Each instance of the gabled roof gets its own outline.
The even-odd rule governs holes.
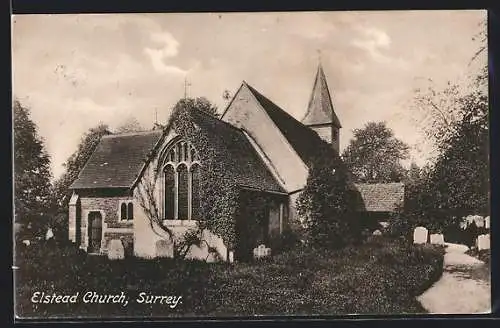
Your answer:
[[[285,193],[283,189],[275,179],[244,134],[243,131],[226,122],[198,110],[192,110],[191,115],[196,125],[200,126],[200,133],[203,133],[208,139],[210,145],[224,158],[225,173],[232,177],[240,186],[245,187],[272,192]]]
[[[294,118],[274,103],[251,86],[247,84],[246,85],[277,127],[288,141],[292,147],[306,165],[309,165],[309,162],[316,152],[319,144],[324,142],[318,135],[317,133]]]
[[[398,206],[403,204],[404,200],[404,190],[405,188],[403,183],[378,183],[376,184],[355,184],[356,189],[359,191],[364,204],[364,210],[375,212],[394,212]]]
[[[133,187],[144,166],[165,132],[161,130],[153,130],[148,132],[111,135],[103,137],[76,180],[69,189],[129,188]],[[200,129],[200,133],[204,133],[209,140],[210,145],[225,158],[225,173],[233,177],[240,186],[271,192],[286,193],[276,181],[241,130],[229,124],[198,110],[192,110],[191,115],[195,123]]]
[[[334,123],[332,124],[338,128],[342,128],[340,122],[334,111],[330,94],[325,75],[321,64],[319,64],[307,110],[306,114],[302,120],[302,123],[306,125],[317,125]]]
[[[82,170],[77,178],[70,187],[70,189],[111,188],[128,188],[132,186],[144,165],[147,159],[148,154],[152,151],[162,134],[163,130],[154,130],[145,132],[131,133],[103,136],[95,150]]]

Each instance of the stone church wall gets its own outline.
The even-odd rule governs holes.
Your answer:
[[[133,245],[133,228],[135,217],[133,220],[125,221],[120,221],[120,205],[122,201],[132,201],[131,196],[84,196],[80,198],[81,206],[81,225],[80,229],[81,235],[81,241],[80,248],[87,249],[88,245],[88,224],[89,214],[92,212],[100,212],[102,219],[102,229],[101,252],[106,254],[109,243],[112,239],[121,239],[124,243],[125,247]],[[136,207],[134,203],[134,212],[136,212]]]

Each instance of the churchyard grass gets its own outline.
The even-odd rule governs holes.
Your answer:
[[[71,247],[22,245],[17,250],[15,283],[16,293],[16,312],[19,317],[73,318],[138,317],[246,316],[255,315],[314,315],[369,314],[395,314],[424,312],[415,297],[431,286],[441,276],[444,252],[442,247],[430,245],[410,245],[381,236],[375,236],[363,244],[333,251],[299,248],[288,251],[268,259],[251,263],[219,264],[168,259],[150,260],[131,258],[112,262],[105,257],[87,255]],[[83,302],[82,297],[86,291],[101,294],[119,294],[123,291],[130,300],[126,306],[119,303],[96,304]],[[34,303],[30,300],[35,292],[43,292],[48,295],[73,295],[79,291],[78,303]],[[162,303],[147,304],[135,302],[140,292],[162,296],[183,296],[174,308]]]

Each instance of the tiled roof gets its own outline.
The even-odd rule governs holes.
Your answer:
[[[402,205],[404,201],[404,183],[379,183],[375,184],[354,184],[360,193],[364,204],[364,210],[378,212],[391,212],[395,210],[398,205]]]
[[[234,178],[239,185],[266,191],[285,192],[277,182],[269,171],[264,163],[241,130],[219,119],[213,117],[197,110],[191,111],[194,122],[200,127],[200,132],[205,134],[209,142],[214,148],[225,160],[225,172]]]
[[[247,84],[248,88],[253,94],[277,127],[282,133],[305,164],[308,165],[311,159],[316,153],[318,149],[318,145],[324,141],[319,137],[317,133],[294,118],[266,97],[249,85]]]
[[[78,177],[70,187],[72,189],[103,188],[131,187],[135,181],[145,163],[147,156],[152,150],[162,135],[162,130],[155,130],[151,131],[103,136],[100,142],[84,167]]]
[[[306,114],[302,121],[303,124],[308,125],[315,125],[329,123],[333,123],[336,127],[341,128],[340,122],[333,108],[330,94],[325,75],[320,63],[316,76]]]

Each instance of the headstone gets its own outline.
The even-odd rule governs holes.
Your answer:
[[[110,241],[108,248],[108,259],[113,260],[117,260],[124,259],[124,248],[122,242],[118,239],[114,239]]]
[[[271,250],[270,248],[266,248],[265,245],[262,244],[253,250],[254,258],[258,259],[261,258],[270,256]]]
[[[172,258],[174,254],[173,243],[169,241],[165,240],[158,240],[156,243],[156,256],[159,257],[168,257]]]
[[[484,250],[490,249],[490,234],[482,234],[484,235],[479,235],[477,239],[477,247],[479,251]]]
[[[374,236],[378,236],[382,235],[382,232],[381,231],[377,229],[378,230],[376,230],[372,233]]]
[[[229,253],[229,263],[233,263],[234,261],[234,253],[235,252],[231,251]]]
[[[430,240],[431,244],[444,245],[444,235],[442,234],[431,234],[430,236]]]
[[[52,239],[54,237],[53,230],[50,228],[49,227],[46,233],[46,240]]]
[[[390,222],[380,222],[380,226],[385,229],[386,228],[388,228],[390,224],[388,223]]]
[[[459,225],[462,230],[466,230],[467,226],[468,226],[468,222],[464,219]]]
[[[30,240],[24,240],[22,241],[24,245],[29,246],[30,246],[31,242],[30,244]]]
[[[487,216],[485,219],[485,227],[486,229],[490,229],[490,216]]]
[[[428,235],[428,230],[424,227],[416,227],[414,231],[413,238],[415,244],[423,244],[427,243]]]
[[[474,220],[477,227],[481,228],[485,226],[484,218],[480,216],[476,216]]]

